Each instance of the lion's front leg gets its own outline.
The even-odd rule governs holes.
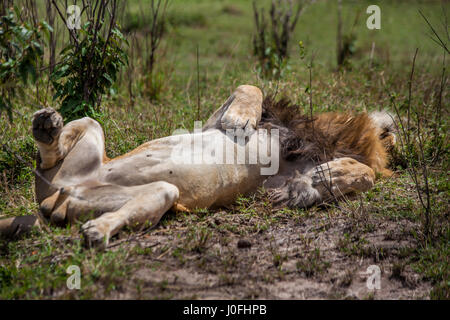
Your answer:
[[[269,190],[270,197],[275,206],[300,207],[308,207],[320,203],[340,198],[347,194],[358,192],[364,192],[370,189],[374,185],[375,177],[374,171],[369,167],[351,158],[339,158],[315,167],[303,174],[297,173],[291,178],[286,181],[284,185],[279,188]]]
[[[321,201],[322,196],[317,189],[313,187],[313,181],[310,175],[301,174],[297,170],[293,176],[294,177],[289,178],[281,187],[273,189],[269,189],[269,198],[275,207],[288,207],[292,208],[297,207],[301,207],[305,208]]]
[[[98,246],[107,245],[109,238],[119,232],[119,230],[126,226],[134,228],[147,225],[152,226],[156,225],[164,214],[173,206],[179,197],[179,191],[176,186],[166,182],[161,181],[138,187],[142,190],[137,191],[135,197],[123,205],[119,210],[112,212],[108,212],[93,220],[89,221],[82,226],[82,231],[85,237],[86,243],[90,246]]]
[[[368,166],[351,158],[345,157],[330,161],[314,168],[307,173],[312,178],[312,187],[318,190],[321,195],[321,198],[324,202],[343,197],[345,195],[353,193],[364,192],[372,188],[375,182],[375,172]]]
[[[261,118],[263,97],[261,90],[255,86],[247,85],[240,85],[220,108],[210,118],[205,125],[203,129],[206,130],[212,128],[222,129],[226,130],[229,129],[236,130],[237,134],[243,133],[248,134],[256,130],[258,124]]]

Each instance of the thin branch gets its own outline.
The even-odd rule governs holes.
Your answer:
[[[197,120],[200,120],[200,79],[199,60],[199,46],[197,43],[196,52],[196,57],[197,75]]]
[[[439,41],[439,42],[432,38],[435,42],[439,44],[449,55],[450,53],[450,52],[446,45],[435,30],[431,24],[425,16],[421,11],[420,9],[418,10],[420,14],[424,19],[432,31]]]
[[[65,26],[66,26],[69,31],[69,33],[73,40],[75,44],[76,48],[78,48],[79,43],[75,33],[74,32],[74,31],[69,28],[67,24],[66,20],[64,16],[57,5],[55,0],[52,0],[52,2],[56,9],[59,15],[63,21]]]
[[[417,47],[414,55],[410,77],[408,85],[408,90],[409,94],[408,94],[407,113],[407,134],[408,132],[407,139],[407,144],[409,144],[410,123],[410,114],[411,104],[412,88],[412,84],[415,66],[416,57],[419,49]]]

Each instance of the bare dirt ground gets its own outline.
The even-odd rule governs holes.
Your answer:
[[[282,211],[272,214],[271,221],[265,220],[271,209],[253,204],[246,204],[250,212],[245,214],[245,210],[217,211],[202,216],[198,214],[191,214],[192,224],[187,228],[184,213],[173,214],[165,219],[162,226],[139,238],[126,244],[131,251],[141,253],[130,260],[138,266],[110,297],[117,299],[172,299],[362,299],[426,299],[431,288],[430,283],[422,280],[405,261],[415,244],[412,232],[416,226],[411,222],[402,219],[397,221],[383,219],[374,215],[369,215],[366,208],[351,211],[323,209],[297,212]],[[365,282],[369,276],[366,272],[369,265],[377,265],[381,270],[380,289],[369,290]]]

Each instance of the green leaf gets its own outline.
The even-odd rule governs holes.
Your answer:
[[[54,31],[52,27],[45,21],[43,21],[40,23],[43,29],[49,32],[53,32]]]
[[[113,84],[114,82],[112,78],[106,73],[104,73],[103,76],[106,80],[108,80],[110,84]]]
[[[64,48],[63,49],[60,53],[60,55],[63,55],[67,53],[68,51],[73,49],[74,47],[75,46],[71,44],[69,45]]]

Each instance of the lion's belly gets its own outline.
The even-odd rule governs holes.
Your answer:
[[[218,130],[211,130],[197,135],[202,137],[202,143],[201,147],[193,145],[195,140],[190,141],[183,140],[187,135],[179,136],[179,140],[173,136],[153,141],[139,148],[128,156],[122,157],[104,164],[100,170],[99,179],[103,182],[127,186],[142,185],[157,181],[165,181],[176,185],[180,192],[180,198],[178,202],[188,208],[199,208],[224,205],[232,202],[240,194],[245,194],[261,185],[264,178],[260,173],[260,167],[259,163],[251,164],[235,164],[237,163],[223,164],[203,159],[199,154],[212,149],[221,138],[225,149],[233,143]],[[257,152],[251,149],[246,152]]]

